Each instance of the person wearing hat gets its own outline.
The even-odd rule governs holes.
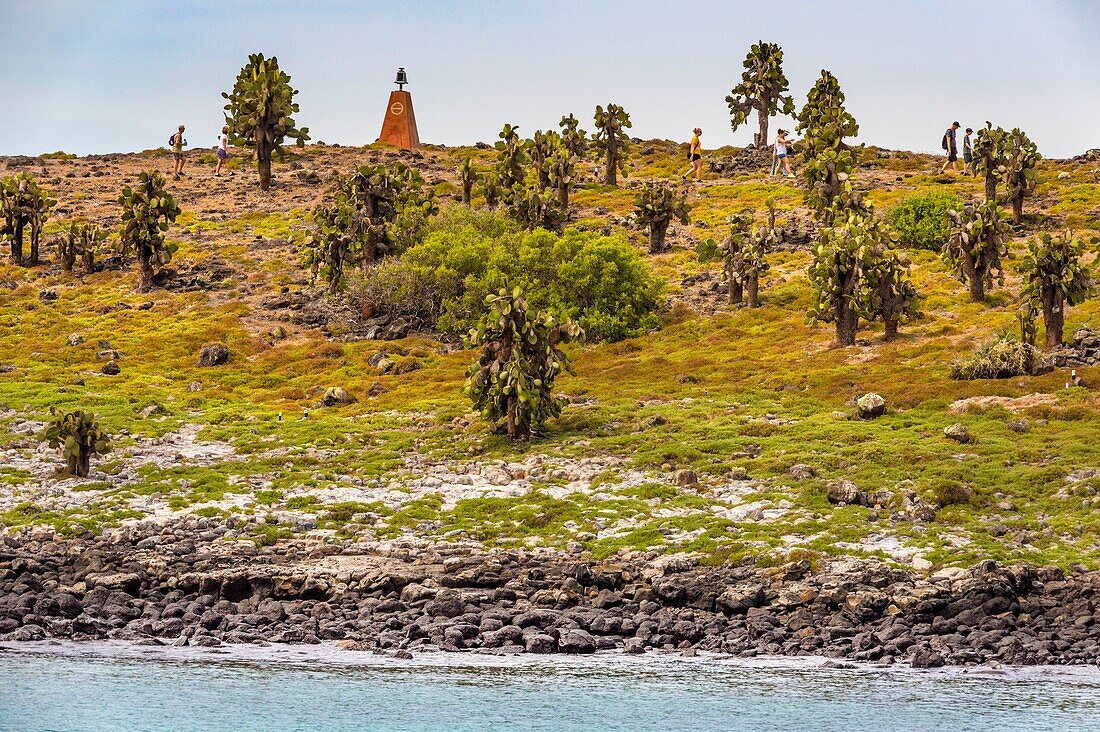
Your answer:
[[[688,156],[691,161],[691,165],[687,171],[681,176],[682,180],[687,182],[687,172],[693,172],[695,180],[700,179],[702,172],[702,149],[700,139],[702,133],[702,129],[697,127],[693,131],[693,136],[690,142]]]
[[[960,126],[959,121],[955,121],[947,128],[942,140],[942,147],[946,154],[946,159],[940,170],[941,175],[945,174],[949,165],[957,175],[959,171],[958,164],[958,155],[956,139],[956,133]]]
[[[771,174],[773,178],[777,172],[785,171],[785,177],[790,178],[794,178],[795,176],[790,166],[789,158],[790,150],[792,143],[787,139],[788,131],[779,128],[774,146],[774,155]]]

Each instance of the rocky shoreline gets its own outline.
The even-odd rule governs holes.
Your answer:
[[[251,542],[223,540],[225,521],[191,517],[171,527],[147,521],[86,538],[62,538],[43,528],[0,536],[0,641],[120,639],[145,644],[215,646],[227,643],[314,643],[337,640],[342,648],[403,655],[430,650],[506,653],[589,653],[604,649],[640,653],[655,650],[707,651],[739,655],[821,656],[858,661],[897,662],[920,667],[984,664],[1100,664],[1100,572],[1079,572],[1068,577],[1055,568],[1003,567],[989,560],[969,569],[947,568],[925,576],[869,560],[836,560],[814,569],[807,560],[778,567],[707,567],[690,558],[649,555],[597,562],[579,553],[483,549],[476,546],[412,542],[369,547],[339,540],[296,542],[258,549]]]

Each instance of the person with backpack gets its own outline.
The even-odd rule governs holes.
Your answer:
[[[215,173],[215,177],[220,177],[220,172],[223,166],[229,158],[228,147],[228,127],[224,125],[218,137],[218,144],[216,148],[216,153],[217,161]],[[228,175],[235,175],[231,170]]]
[[[963,146],[963,151],[964,173],[968,175],[973,175],[973,152],[971,138],[973,132],[972,128],[967,127],[965,131]]]
[[[777,172],[786,171],[784,177],[789,178],[794,178],[795,176],[790,165],[790,156],[792,152],[793,143],[787,139],[788,132],[783,129],[779,129],[773,148],[773,160],[771,173],[771,177],[775,176]]]
[[[694,172],[694,179],[697,180],[701,177],[702,171],[702,149],[700,139],[702,132],[701,128],[694,128],[693,135],[689,144],[688,157],[691,162],[691,166],[681,177],[685,183],[687,180],[687,173]]]
[[[180,124],[177,132],[169,138],[169,143],[171,147],[174,159],[174,180],[178,180],[184,176],[183,170],[184,164],[183,148],[187,144],[183,136],[185,129],[184,125]]]
[[[958,161],[956,138],[956,132],[960,126],[959,122],[955,121],[946,131],[941,142],[942,149],[946,151],[947,158],[941,169],[940,174],[944,174],[950,165],[956,174],[959,172],[957,161]]]

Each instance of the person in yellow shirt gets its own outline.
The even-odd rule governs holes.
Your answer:
[[[703,133],[701,128],[695,128],[689,146],[689,158],[691,161],[691,165],[688,170],[681,177],[683,181],[687,182],[687,172],[694,172],[694,179],[697,180],[701,177],[702,171],[702,148],[699,136]]]

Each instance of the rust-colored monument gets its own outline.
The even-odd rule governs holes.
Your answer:
[[[406,72],[403,67],[398,70],[395,82],[398,86],[398,90],[391,92],[387,109],[382,128],[378,141],[392,144],[401,148],[418,148],[420,144],[410,92],[404,91],[403,86],[408,83]]]

